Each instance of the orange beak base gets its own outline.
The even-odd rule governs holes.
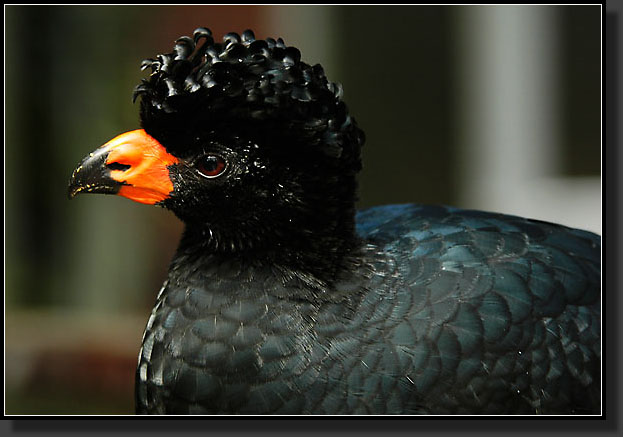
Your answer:
[[[74,171],[70,180],[68,195],[72,198],[81,193],[92,193],[117,194],[135,201],[146,204],[156,204],[170,197],[173,187],[169,174],[169,166],[180,162],[177,158],[167,152],[161,144],[142,129],[124,133],[116,137],[84,158],[80,165]]]

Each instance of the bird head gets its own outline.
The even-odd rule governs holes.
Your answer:
[[[121,134],[87,156],[72,174],[69,189],[69,197],[82,193],[116,194],[141,203],[159,205],[172,211],[191,228],[203,235],[204,243],[223,250],[244,250],[269,244],[287,246],[294,241],[326,237],[335,240],[354,233],[354,203],[356,199],[356,175],[361,168],[360,151],[364,136],[342,100],[342,87],[327,80],[322,66],[302,63],[299,50],[285,45],[281,39],[257,40],[250,30],[240,35],[230,32],[217,44],[207,28],[198,28],[191,37],[179,37],[172,52],[142,61],[142,68],[152,72],[134,91],[134,99],[140,98],[141,129]]]

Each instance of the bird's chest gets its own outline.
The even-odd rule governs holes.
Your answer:
[[[298,403],[298,389],[288,381],[303,374],[312,360],[314,342],[309,330],[314,310],[309,304],[295,303],[268,295],[259,287],[249,286],[245,291],[222,280],[219,287],[208,288],[192,282],[182,287],[165,284],[147,325],[138,362],[136,396],[138,412],[149,413],[187,414],[273,411],[280,408],[296,410],[302,408]]]

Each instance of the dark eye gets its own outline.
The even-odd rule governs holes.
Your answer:
[[[222,174],[225,170],[227,166],[227,162],[221,157],[216,155],[207,155],[197,160],[196,166],[200,174],[208,178],[214,178]]]

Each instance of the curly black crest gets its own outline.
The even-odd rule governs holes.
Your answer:
[[[310,66],[300,60],[301,54],[297,48],[286,46],[282,39],[256,40],[252,31],[247,30],[240,36],[235,33],[225,34],[222,43],[215,43],[210,29],[198,27],[191,38],[186,36],[177,39],[173,52],[142,61],[142,69],[151,68],[153,74],[134,89],[134,98],[141,96],[141,122],[146,131],[156,137],[166,135],[171,129],[179,131],[221,129],[225,126],[262,126],[266,131],[281,131],[296,144],[315,147],[327,156],[348,162],[355,173],[360,167],[360,149],[364,142],[364,134],[357,126],[343,101],[341,85],[328,81],[321,65]]]

